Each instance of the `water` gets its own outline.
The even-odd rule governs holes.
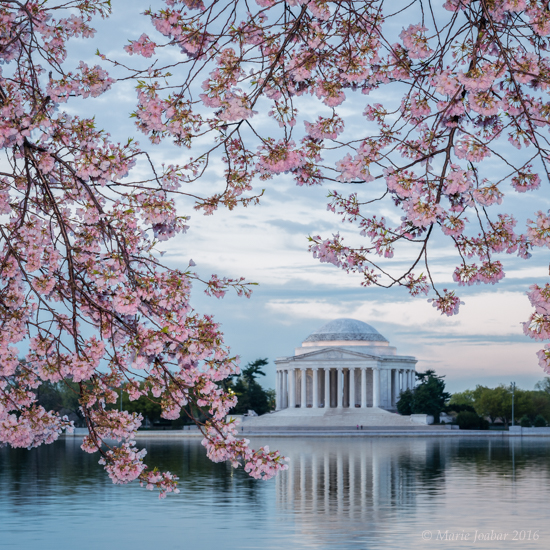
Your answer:
[[[523,438],[508,439],[432,438],[277,438],[261,440],[291,457],[291,469],[269,482],[255,481],[223,464],[211,464],[197,440],[138,441],[149,449],[148,461],[176,473],[181,479],[181,493],[161,501],[137,485],[113,486],[94,456],[81,452],[78,440],[70,438],[31,451],[0,448],[0,548],[21,550],[158,549],[228,550],[247,549],[352,549],[433,548],[550,549],[550,439]]]

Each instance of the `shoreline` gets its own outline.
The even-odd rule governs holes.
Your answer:
[[[387,430],[383,429],[369,430],[298,431],[286,431],[282,430],[274,431],[253,431],[239,432],[237,437],[241,438],[256,437],[274,437],[295,438],[306,437],[327,438],[342,437],[365,438],[398,437],[438,437],[447,438],[466,437],[497,438],[550,437],[550,429],[545,433],[522,432],[522,430],[508,431],[474,430],[416,430],[412,431],[402,430]],[[150,431],[138,431],[134,439],[146,439],[150,438],[159,439],[183,439],[205,437],[199,430],[152,430]],[[84,428],[76,428],[73,434],[61,434],[62,438],[73,438],[84,437],[89,432]]]

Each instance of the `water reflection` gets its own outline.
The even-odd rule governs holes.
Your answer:
[[[549,548],[550,533],[544,532],[550,512],[550,439],[519,439],[416,438],[275,438],[267,442],[291,458],[289,470],[270,482],[258,482],[224,464],[214,464],[206,459],[203,447],[195,440],[141,442],[149,449],[148,461],[179,475],[182,494],[160,502],[137,486],[113,486],[94,456],[82,452],[76,439],[68,439],[31,451],[0,448],[0,547],[54,549],[114,547],[121,550],[153,546],[161,539],[165,547],[211,549],[277,548],[426,548],[421,532],[469,531],[482,530],[538,530],[542,533],[537,541],[522,541],[521,548]],[[504,548],[507,542],[483,543],[483,548]],[[449,548],[470,548],[464,544],[445,544]],[[254,446],[266,443],[264,438],[252,442]]]
[[[414,506],[416,493],[414,480],[416,476],[416,470],[421,471],[420,463],[426,465],[427,441],[416,441],[404,448],[400,448],[381,440],[348,445],[344,442],[329,440],[305,442],[287,446],[291,459],[288,472],[276,480],[277,505],[283,509],[304,510],[333,517],[344,516],[361,520],[390,503],[399,502],[404,505]]]
[[[468,475],[474,477],[492,476],[521,479],[536,469],[538,477],[543,475],[550,480],[550,464],[548,457],[550,442],[525,438],[505,439],[469,439],[465,438],[441,439],[433,438],[404,440],[395,438],[381,439],[366,440],[319,440],[285,441],[281,448],[291,459],[287,474],[277,478],[277,502],[284,506],[290,503],[294,507],[301,503],[311,501],[312,509],[322,511],[348,511],[367,506],[374,508],[390,503],[394,505],[415,506],[415,494],[420,492],[425,496],[434,496],[446,489],[446,476]]]
[[[282,511],[292,512],[299,518],[303,533],[328,544],[333,537],[346,539],[352,544],[386,538],[386,547],[401,548],[405,539],[409,547],[426,547],[420,535],[428,528],[435,539],[446,532],[459,533],[482,531],[508,532],[509,538],[513,538],[513,532],[527,529],[545,531],[549,511],[550,480],[549,441],[528,439],[411,438],[407,440],[394,438],[367,440],[327,440],[285,442],[283,449],[291,458],[288,474],[276,480],[277,507]],[[547,532],[542,540],[522,541],[522,547],[547,548],[550,542]],[[523,518],[518,524],[510,525],[509,520],[515,516]],[[498,541],[497,547],[518,541]]]

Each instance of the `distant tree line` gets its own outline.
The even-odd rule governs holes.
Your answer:
[[[402,392],[397,403],[398,412],[403,415],[418,414],[432,415],[435,422],[439,422],[439,415],[444,412],[456,415],[456,421],[462,429],[487,429],[490,424],[502,423],[505,428],[512,423],[512,390],[510,386],[500,385],[495,388],[477,385],[475,389],[451,394],[445,391],[444,376],[438,376],[432,369],[422,373],[416,372],[417,383],[415,387]],[[261,415],[275,409],[275,391],[263,388],[256,379],[266,373],[261,369],[269,363],[265,357],[249,363],[242,369],[241,374],[223,381],[224,388],[238,398],[238,404],[230,411],[234,414],[246,414],[251,410]],[[525,427],[546,427],[550,418],[550,376],[535,384],[535,390],[514,389],[514,422]],[[177,420],[162,419],[160,402],[151,394],[145,395],[134,401],[129,401],[128,394],[124,392],[122,396],[122,406],[124,410],[142,414],[145,426],[159,428],[179,428],[195,421],[204,422],[208,417],[207,413],[197,407],[186,406]],[[38,403],[46,408],[67,416],[78,426],[83,426],[84,422],[79,407],[79,385],[68,379],[57,382],[44,382],[36,391]],[[119,402],[110,408],[121,407]]]
[[[265,376],[262,367],[268,364],[268,359],[257,359],[243,368],[240,375],[231,377],[223,381],[224,388],[238,397],[238,403],[230,412],[234,414],[244,414],[252,410],[260,415],[275,409],[275,391],[270,389],[266,390],[255,380],[259,376]],[[189,405],[183,408],[179,418],[174,420],[166,420],[161,417],[162,410],[160,399],[156,398],[150,393],[144,395],[133,401],[129,399],[128,393],[122,392],[122,409],[132,413],[140,413],[144,419],[142,426],[160,429],[178,429],[186,425],[194,425],[196,420],[200,422],[206,421],[208,417],[207,412],[197,407]],[[78,399],[80,391],[79,385],[68,379],[57,382],[44,382],[36,391],[38,402],[47,410],[51,410],[67,416],[73,421],[76,427],[81,427],[85,426]],[[120,408],[120,400],[116,404],[112,404],[106,408]]]
[[[448,408],[456,411],[458,407],[466,408],[481,417],[489,419],[492,424],[499,422],[508,427],[512,422],[512,390],[510,386],[500,385],[495,388],[477,385],[475,389],[453,394],[449,401]],[[534,390],[525,390],[515,387],[514,396],[514,422],[525,427],[535,426],[540,427],[546,426],[550,415],[550,377],[546,378],[537,383]]]
[[[134,401],[130,401],[127,392],[122,393],[122,409],[132,413],[141,413],[144,419],[143,426],[165,429],[178,428],[188,424],[194,424],[193,418],[203,422],[207,417],[198,407],[185,406],[179,418],[174,420],[166,420],[161,417],[162,410],[159,399],[155,398],[151,393],[142,396]],[[51,410],[63,415],[67,415],[69,419],[73,421],[76,428],[85,426],[78,399],[80,390],[79,385],[67,379],[57,382],[44,382],[36,391],[39,404],[47,410]],[[106,409],[120,409],[120,397],[116,404],[107,405]]]
[[[434,416],[434,421],[438,423],[440,414],[444,412],[456,416],[456,422],[463,429],[488,429],[489,424],[501,423],[507,428],[512,422],[512,390],[510,386],[500,385],[495,388],[477,385],[475,389],[456,393],[452,395],[445,391],[444,376],[437,376],[433,370],[429,370],[424,373],[416,373],[418,384],[413,388],[402,392],[397,404],[398,412],[403,415],[418,414],[428,414]],[[550,418],[550,378],[548,377],[537,383],[534,390],[514,389],[514,423],[526,427],[546,427]]]
[[[38,405],[42,406],[48,411],[53,411],[58,413],[62,416],[66,416],[73,421],[76,427],[84,426],[83,416],[80,411],[80,406],[79,402],[80,390],[79,385],[68,379],[65,379],[57,382],[45,381],[34,391],[37,396]]]

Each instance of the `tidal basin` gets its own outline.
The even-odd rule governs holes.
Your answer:
[[[267,483],[251,479],[241,470],[232,470],[228,465],[210,463],[198,439],[138,440],[139,446],[147,446],[149,461],[180,476],[180,494],[161,500],[138,485],[114,486],[98,463],[98,457],[81,452],[78,438],[68,438],[34,450],[0,448],[0,549],[70,550],[75,549],[191,549],[195,550],[280,549],[522,548],[550,548],[550,438],[461,438],[420,437],[305,438],[252,438],[253,447],[266,443],[290,457],[290,469]]]

